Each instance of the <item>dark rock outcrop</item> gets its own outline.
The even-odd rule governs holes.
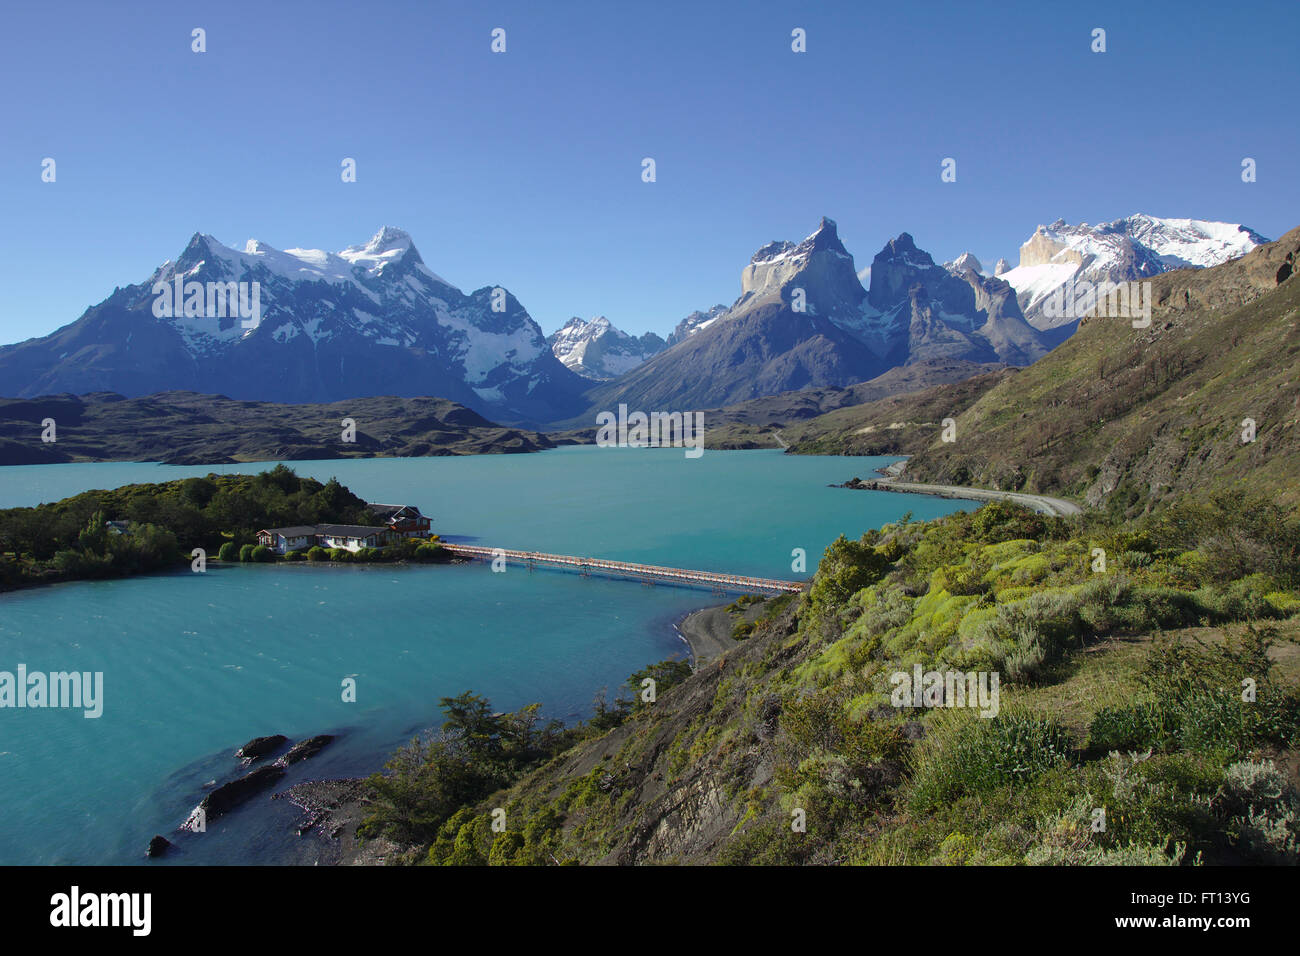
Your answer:
[[[267,736],[257,737],[252,739],[236,752],[235,757],[242,759],[252,761],[268,755],[276,751],[287,742],[288,738],[283,735],[277,734]]]
[[[332,735],[325,734],[313,737],[295,744],[287,753],[276,761],[274,767],[285,768],[293,764],[316,755],[336,738]]]
[[[284,776],[285,770],[277,764],[263,766],[243,776],[219,786],[204,797],[194,812],[181,829],[192,829],[201,810],[205,820],[210,821],[226,813],[272,786]]]
[[[145,855],[150,858],[156,858],[162,856],[172,849],[174,845],[164,837],[160,835],[155,835],[150,841]]]

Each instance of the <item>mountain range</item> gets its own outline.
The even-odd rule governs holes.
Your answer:
[[[829,218],[800,243],[778,240],[762,245],[741,272],[740,297],[682,318],[666,341],[654,333],[630,336],[602,317],[570,320],[548,338],[520,303],[503,287],[485,287],[466,294],[427,268],[407,232],[385,226],[367,242],[335,253],[309,249],[278,250],[252,239],[240,251],[196,233],[180,255],[139,283],[120,287],[73,322],[46,336],[0,348],[0,391],[15,397],[110,392],[132,397],[177,390],[284,403],[319,403],[378,396],[439,396],[500,422],[584,427],[595,411],[625,403],[641,409],[715,409],[795,390],[844,389],[906,367],[911,388],[951,379],[954,367],[1029,366],[1070,335],[1077,322],[1046,318],[1042,305],[1047,295],[1070,279],[1136,279],[1180,268],[1212,266],[1258,246],[1265,239],[1242,225],[1136,216],[1097,226],[1042,225],[1022,248],[1018,267],[1000,260],[990,276],[970,252],[940,266],[904,232],[889,241],[860,272]],[[160,295],[177,283],[210,288],[228,283],[257,284],[260,315],[253,324],[198,308],[158,309]]]
[[[1142,509],[1171,494],[1209,491],[1239,483],[1294,503],[1300,458],[1300,386],[1294,374],[1300,357],[1300,287],[1294,272],[1300,253],[1300,227],[1238,259],[1204,269],[1182,269],[1154,276],[1151,326],[1135,329],[1127,318],[1087,316],[1071,338],[1033,366],[994,371],[966,380],[842,408],[785,427],[782,438],[794,451],[823,454],[910,454],[904,474],[913,480],[1073,496],[1095,506]],[[942,420],[953,420],[955,441],[942,440]]]
[[[376,395],[439,396],[507,421],[543,421],[580,411],[579,394],[588,383],[556,360],[540,328],[508,290],[493,286],[465,294],[427,268],[407,233],[385,226],[369,242],[335,253],[305,249],[279,250],[253,239],[240,251],[223,245],[210,235],[195,234],[176,262],[166,261],[146,280],[117,289],[74,322],[45,337],[0,348],[0,376],[5,394],[18,397],[108,391],[134,397],[173,389],[217,393],[234,398],[286,402],[329,402]],[[157,290],[169,288],[178,277],[185,283],[258,282],[261,316],[256,328],[245,328],[239,317],[156,316]]]
[[[970,270],[958,276],[939,265],[904,232],[873,258],[869,288],[864,288],[833,221],[824,217],[816,230],[801,242],[773,241],[760,248],[741,273],[741,294],[729,308],[692,315],[675,332],[670,347],[621,377],[586,392],[592,407],[683,408],[717,407],[790,390],[845,386],[871,379],[897,366],[938,359],[1029,364],[1049,351],[1043,336],[1023,319],[1012,286]]]

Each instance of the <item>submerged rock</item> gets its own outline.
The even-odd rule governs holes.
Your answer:
[[[181,829],[193,829],[201,812],[205,822],[220,816],[271,786],[284,776],[285,771],[282,767],[274,764],[264,766],[252,771],[237,779],[223,784],[206,795]]]
[[[332,735],[325,734],[316,736],[300,742],[292,747],[287,753],[276,761],[274,767],[284,768],[302,760],[307,759],[316,755],[336,738]]]
[[[250,762],[274,752],[287,742],[288,738],[283,735],[273,735],[253,738],[237,751],[235,757],[250,761]]]

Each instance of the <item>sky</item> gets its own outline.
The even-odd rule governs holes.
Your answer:
[[[629,333],[668,332],[686,314],[737,298],[741,271],[757,248],[774,239],[800,240],[829,215],[861,270],[890,238],[906,231],[941,263],[969,249],[990,269],[998,255],[1017,263],[1018,248],[1041,222],[1104,222],[1134,213],[1240,222],[1273,239],[1300,224],[1300,125],[1294,120],[1294,91],[1300,87],[1300,4],[1094,3],[655,2],[401,2],[55,3],[0,9],[0,343],[42,335],[72,321],[119,286],[141,282],[200,231],[238,248],[253,237],[275,246],[341,250],[390,225],[408,230],[428,267],[464,291],[499,285],[510,290],[548,334],[570,317],[604,315]],[[943,159],[956,159],[956,182],[941,181]],[[356,160],[356,182],[342,182],[343,158]],[[206,30],[206,53],[192,51],[194,28]],[[1256,161],[1256,182],[1241,181],[1245,157]],[[806,53],[792,51],[794,29],[806,31]],[[495,28],[505,29],[505,53],[490,49]],[[1092,52],[1095,28],[1105,29],[1106,52]],[[55,159],[55,182],[41,181],[46,157]],[[643,159],[655,160],[655,182],[643,182]]]

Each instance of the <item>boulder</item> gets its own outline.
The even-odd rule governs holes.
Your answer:
[[[146,856],[152,858],[160,857],[173,848],[173,844],[163,836],[159,835],[155,835],[150,841],[146,852]]]

